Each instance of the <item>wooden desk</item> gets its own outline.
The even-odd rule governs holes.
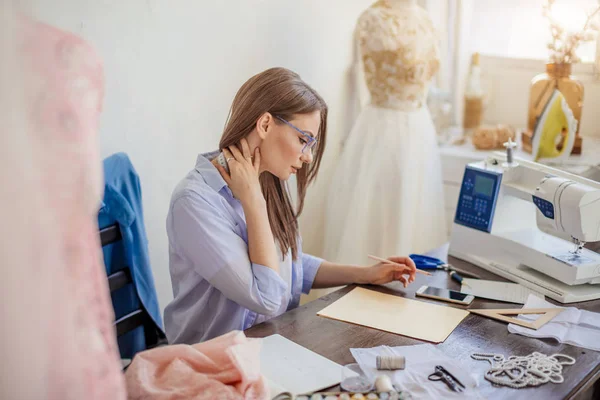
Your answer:
[[[529,338],[508,332],[506,323],[474,315],[468,315],[439,348],[451,357],[463,360],[471,365],[473,371],[481,373],[480,385],[482,395],[488,398],[533,399],[550,399],[575,398],[591,389],[600,376],[600,352],[557,343],[553,340]],[[277,333],[342,365],[355,362],[349,349],[372,347],[381,345],[400,346],[425,343],[415,339],[317,316],[317,312],[341,297],[355,286],[348,286],[264,323],[255,326],[245,331],[248,337],[262,337]],[[565,380],[562,384],[548,383],[536,388],[513,389],[505,387],[495,387],[482,376],[489,367],[489,362],[472,360],[470,355],[475,352],[492,352],[506,355],[527,355],[535,351],[547,354],[562,353],[576,358],[576,364],[564,368],[563,373]],[[459,285],[448,277],[446,272],[436,271],[431,278],[417,273],[417,280],[405,290],[399,283],[382,286],[366,286],[371,289],[408,298],[414,298],[416,290],[423,284],[459,290]],[[477,273],[484,279],[506,280],[466,262],[450,257],[450,263],[457,267]],[[521,306],[481,299],[477,299],[468,307],[477,308],[508,308]],[[573,304],[579,308],[600,313],[600,300]],[[430,301],[437,304],[461,308],[465,307],[442,302]]]

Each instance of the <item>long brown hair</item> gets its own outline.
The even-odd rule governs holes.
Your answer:
[[[317,176],[326,142],[327,105],[318,93],[302,80],[299,75],[285,68],[271,68],[250,78],[238,91],[233,101],[219,146],[221,150],[232,145],[236,145],[253,130],[260,116],[267,112],[285,119],[293,119],[294,115],[320,111],[320,122],[317,145],[313,149],[313,163],[305,164],[297,173],[298,210],[294,210],[285,182],[268,172],[262,173],[260,177],[261,188],[265,198],[271,230],[280,247],[283,257],[291,247],[293,260],[297,258],[299,231],[297,218],[302,213],[307,187]],[[280,123],[276,118],[274,123]]]

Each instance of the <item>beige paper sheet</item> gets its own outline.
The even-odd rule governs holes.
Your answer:
[[[352,323],[406,336],[435,343],[443,342],[469,313],[465,310],[437,305],[420,301],[408,299],[362,288],[356,288],[344,296],[317,313],[317,315],[329,318]]]

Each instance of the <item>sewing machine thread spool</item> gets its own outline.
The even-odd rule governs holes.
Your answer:
[[[396,370],[405,368],[405,357],[396,355],[392,356],[386,356],[378,355],[376,358],[376,366],[378,370]]]
[[[508,141],[503,144],[506,149],[506,163],[504,163],[504,166],[513,166],[514,164],[514,153],[513,155],[514,150],[517,146],[517,143],[513,142],[511,138],[509,137]]]

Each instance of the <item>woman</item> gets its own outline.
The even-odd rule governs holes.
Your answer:
[[[234,330],[243,330],[297,306],[302,292],[307,293],[313,288],[331,287],[354,283],[382,284],[398,280],[406,285],[414,280],[416,267],[408,257],[389,258],[403,266],[381,263],[366,267],[336,264],[302,253],[297,217],[302,210],[307,187],[317,174],[326,143],[327,107],[323,99],[294,72],[281,68],[273,68],[254,76],[243,85],[235,96],[219,147],[223,151],[199,155],[195,167],[174,190],[167,219],[170,257],[170,269],[175,299],[165,309],[165,326],[170,343],[197,343]],[[292,173],[297,175],[298,207],[292,204],[286,184]]]

